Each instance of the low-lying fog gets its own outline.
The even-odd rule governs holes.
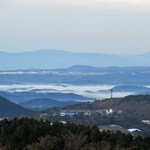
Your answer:
[[[40,84],[28,84],[24,85],[22,84],[20,85],[15,84],[11,85],[0,85],[0,91],[4,91],[13,92],[22,92],[33,91],[39,93],[49,93],[53,92],[66,93],[73,93],[81,95],[88,97],[99,99],[104,98],[109,98],[111,94],[110,93],[110,89],[111,89],[116,86],[114,85],[77,85],[59,84],[46,84],[48,85],[43,84],[39,85]],[[127,92],[114,92],[113,95],[115,97],[121,97],[133,94],[135,93]]]

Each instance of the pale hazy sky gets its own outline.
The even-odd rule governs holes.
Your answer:
[[[0,50],[13,51],[24,51],[40,49],[52,49],[50,48],[79,52],[77,51],[90,52],[111,53],[124,54],[128,54],[128,55],[136,53],[140,54],[145,52],[150,51],[150,0],[0,0]]]

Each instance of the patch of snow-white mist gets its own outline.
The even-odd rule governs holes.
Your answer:
[[[0,85],[0,91],[6,91],[14,93],[12,92],[27,92],[44,93],[73,93],[88,97],[97,99],[106,98],[110,98],[110,89],[111,89],[115,86],[113,85],[77,85],[59,84],[46,84],[48,85],[42,84],[38,85],[36,84],[24,85],[20,85],[14,84],[12,85]],[[113,96],[116,97],[122,97],[133,94],[134,93],[128,92],[114,92]],[[104,92],[101,92],[102,91]]]

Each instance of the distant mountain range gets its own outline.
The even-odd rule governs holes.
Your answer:
[[[20,106],[16,104],[11,102],[5,98],[0,96],[0,116],[1,118],[6,117],[16,117],[22,115],[28,115],[32,113],[33,112]]]
[[[144,93],[150,94],[150,88],[148,88],[143,86],[129,85],[131,86],[127,85],[122,85],[124,86],[115,86],[113,89],[114,92],[132,92],[138,94],[143,94],[141,93],[146,94]]]
[[[132,67],[133,66],[127,67],[95,67],[84,65],[77,65],[70,67],[66,68],[50,69],[38,69],[18,70],[0,71],[0,83],[1,85],[22,84],[54,84],[52,83],[59,84],[63,84],[84,85],[90,85],[88,84],[97,85],[143,85],[150,85],[150,79],[149,81],[150,75],[150,67],[148,66],[143,66],[145,67],[140,66]]]
[[[120,85],[118,86],[114,86],[112,89],[114,93],[117,92],[130,92],[136,94],[134,95],[141,94],[150,94],[150,88],[144,87],[145,86],[133,85]],[[109,90],[99,90],[99,92],[104,92],[102,93],[106,92],[110,92],[110,88]]]
[[[44,69],[61,68],[68,67],[74,65],[88,65],[98,67],[104,66],[102,67],[113,66],[149,66],[150,64],[150,53],[142,54],[144,55],[126,56],[112,55],[108,54],[94,53],[76,53],[65,51],[49,49],[50,50],[42,50],[27,52],[16,53],[12,53],[0,51],[0,70],[4,70],[23,69],[28,69],[32,68],[37,69],[37,68]]]
[[[0,91],[0,95],[12,101],[13,102],[18,104],[21,103],[34,99],[51,99],[61,101],[82,101],[95,100],[91,98],[90,98],[80,95],[72,93],[56,93],[58,92],[50,93],[52,92],[48,93],[38,93],[34,91],[20,92],[14,92]]]

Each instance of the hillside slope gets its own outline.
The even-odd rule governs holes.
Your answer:
[[[76,109],[93,110],[104,109],[108,109],[112,108],[113,110],[122,112],[122,116],[123,115],[130,117],[141,119],[149,119],[150,121],[150,95],[138,95],[134,96],[129,96],[122,98],[105,99],[100,101],[96,101],[91,103],[89,102],[80,104],[75,106],[69,107],[69,109]]]
[[[0,96],[0,117],[14,117],[22,115],[27,115],[32,113],[33,112],[20,106],[16,104],[11,102],[3,97]]]

